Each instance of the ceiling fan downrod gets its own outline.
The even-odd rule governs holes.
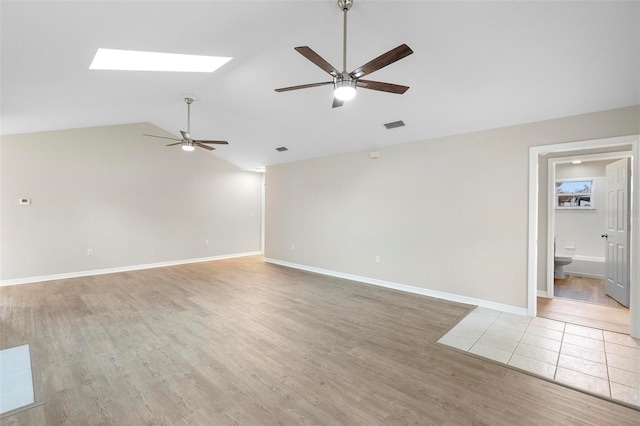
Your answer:
[[[356,82],[347,71],[347,14],[353,4],[353,0],[338,0],[338,5],[343,12],[343,68],[342,72],[338,78],[334,78],[334,96],[337,101],[334,102],[334,106],[338,105],[335,102],[341,102],[352,99],[355,95]]]
[[[353,0],[338,0],[338,5],[343,12],[343,69],[342,71],[343,77],[347,72],[346,60],[347,56],[347,13],[353,5]]]
[[[187,97],[184,99],[188,106],[187,128],[187,132],[190,136],[190,106],[194,99]]]

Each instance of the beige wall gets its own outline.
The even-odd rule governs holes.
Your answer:
[[[262,175],[240,170],[203,150],[186,153],[178,147],[165,147],[165,140],[142,137],[142,133],[165,134],[150,123],[134,124],[6,136],[1,138],[1,279],[6,280],[159,263],[256,251],[260,251],[260,230]],[[31,197],[31,206],[18,206],[18,198]],[[87,256],[88,248],[93,249],[93,256]]]
[[[532,146],[626,135],[640,133],[640,106],[521,125],[384,148],[378,161],[369,159],[367,151],[268,167],[266,179],[266,237],[265,258],[387,281],[520,307],[527,307],[528,147]],[[380,263],[375,262],[375,255],[380,256]]]

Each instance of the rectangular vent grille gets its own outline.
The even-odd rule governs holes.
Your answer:
[[[387,129],[391,129],[405,126],[405,124],[402,120],[398,121],[386,123],[384,125]]]
[[[283,146],[283,147],[276,148],[277,151],[282,152],[286,151],[289,149],[287,148]]]

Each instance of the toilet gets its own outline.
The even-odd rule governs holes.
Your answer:
[[[564,269],[563,271],[564,266],[568,265],[568,264],[572,263],[572,258],[567,256],[554,256],[554,279],[565,279]]]

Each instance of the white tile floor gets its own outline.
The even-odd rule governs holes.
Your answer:
[[[29,345],[24,345],[16,347],[0,350],[0,414],[4,414],[35,402]]]
[[[439,343],[522,369],[574,387],[623,401],[640,407],[640,340],[636,340],[627,335],[585,327],[543,318],[533,318],[510,314],[479,307],[475,309],[440,339]]]

